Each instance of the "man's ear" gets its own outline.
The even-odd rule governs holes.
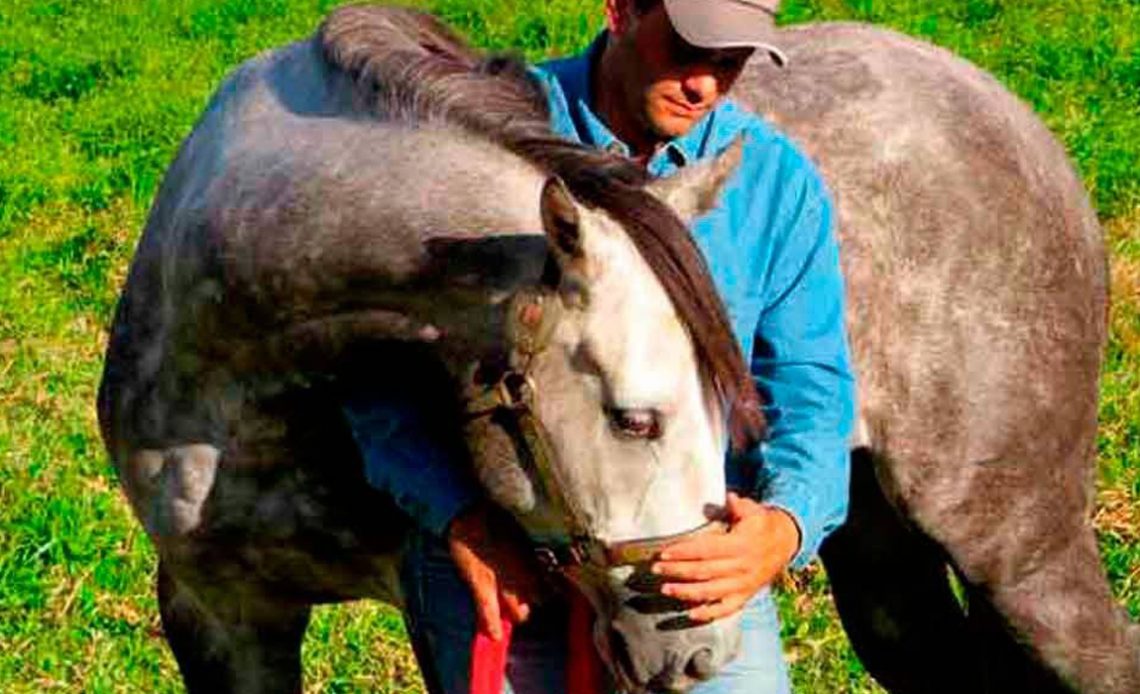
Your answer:
[[[656,180],[648,185],[648,191],[668,205],[686,224],[714,207],[720,192],[728,178],[737,170],[742,160],[743,150],[743,136],[739,136],[724,152],[710,161],[704,161],[685,168],[670,177]]]
[[[550,177],[544,184],[540,199],[540,210],[543,226],[550,245],[554,251],[560,264],[564,266],[583,257],[583,248],[579,212],[571,194],[559,177]]]

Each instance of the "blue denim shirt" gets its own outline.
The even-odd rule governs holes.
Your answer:
[[[819,173],[796,147],[756,116],[726,98],[685,135],[665,144],[647,162],[653,176],[668,176],[687,164],[722,153],[739,135],[745,138],[743,163],[723,188],[719,206],[692,223],[692,232],[705,257],[765,405],[770,438],[745,455],[727,459],[729,484],[790,513],[801,529],[801,547],[793,565],[802,566],[814,556],[824,538],[844,521],[847,507],[849,470],[849,439],[853,423],[855,394],[844,321],[844,301],[832,205]],[[427,529],[442,533],[452,518],[480,494],[468,476],[456,471],[418,439],[415,419],[371,397],[344,407],[365,459],[370,483],[392,493],[398,504]],[[604,34],[584,54],[535,66],[533,73],[546,87],[554,131],[570,140],[628,154],[628,150],[590,108],[590,72],[592,61],[604,44]]]

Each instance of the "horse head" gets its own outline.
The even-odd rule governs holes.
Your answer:
[[[566,575],[589,599],[599,616],[593,635],[600,652],[622,682],[631,689],[683,689],[711,676],[735,655],[740,637],[737,619],[698,624],[686,619],[684,605],[659,593],[660,581],[649,571],[655,554],[670,541],[699,532],[724,532],[718,519],[726,494],[724,466],[729,410],[693,342],[694,325],[680,316],[676,302],[629,233],[608,212],[581,204],[558,178],[549,178],[542,190],[540,207],[552,259],[543,288],[517,295],[509,312],[510,363],[472,403],[470,435],[481,477],[498,503],[514,512],[536,544],[542,563]],[[740,160],[737,145],[718,158],[650,184],[648,190],[684,222],[706,211]],[[494,412],[501,427],[485,427]],[[497,447],[492,429],[503,439]]]

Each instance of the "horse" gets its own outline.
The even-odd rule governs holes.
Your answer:
[[[190,691],[293,691],[300,687],[299,648],[311,604],[366,596],[400,603],[395,572],[408,521],[364,482],[358,455],[335,405],[340,383],[373,379],[435,404],[440,434],[597,608],[596,643],[628,688],[684,688],[695,654],[714,654],[711,670],[731,656],[734,624],[658,629],[663,617],[627,609],[645,558],[672,534],[707,531],[705,506],[721,503],[724,441],[749,446],[763,426],[723,314],[683,226],[733,168],[732,153],[669,181],[651,182],[627,162],[550,140],[538,95],[511,61],[478,59],[437,22],[414,12],[383,8],[344,8],[333,13],[315,37],[246,63],[226,80],[170,168],[146,225],[114,322],[99,399],[101,430],[128,497],[159,552],[158,596],[166,634]],[[849,298],[848,321],[860,384],[860,434],[854,442],[851,517],[821,550],[844,625],[868,670],[891,691],[1140,691],[1136,636],[1110,595],[1087,518],[1100,357],[1105,338],[1106,260],[1097,220],[1064,152],[1033,114],[990,77],[946,52],[871,26],[821,24],[782,31],[787,70],[751,64],[732,94],[785,129],[818,163],[836,196]],[[646,371],[673,382],[686,433],[658,445],[701,462],[630,518],[630,497],[645,487],[645,462],[622,432],[621,394],[636,388],[643,358]],[[603,336],[613,361],[583,369],[579,347]],[[658,666],[652,681],[623,673],[624,651]],[[509,417],[471,417],[471,406],[494,392],[493,410]],[[590,274],[609,265],[620,269],[621,283]],[[947,566],[965,589],[965,607],[955,598]],[[642,349],[651,322],[654,351]]]
[[[858,657],[890,692],[1083,692],[1103,694],[1140,691],[1140,637],[1113,600],[1098,554],[1088,506],[1095,467],[1098,381],[1107,323],[1107,258],[1097,218],[1062,147],[1034,114],[991,76],[943,49],[879,28],[845,22],[784,29],[780,41],[790,60],[786,71],[752,63],[732,95],[782,128],[815,160],[837,199],[841,262],[848,286],[848,323],[859,385],[859,436],[854,445],[849,520],[820,549],[838,611]]]
[[[648,567],[655,552],[675,538],[727,529],[708,512],[725,503],[725,445],[752,446],[763,432],[762,410],[726,313],[685,222],[706,210],[740,159],[742,146],[666,180],[652,182],[633,161],[566,142],[550,133],[546,100],[519,60],[478,57],[433,17],[403,8],[351,7],[333,12],[316,36],[242,65],[221,87],[168,169],[136,251],[114,319],[98,403],[102,432],[131,504],[159,553],[158,598],[164,631],[189,692],[276,692],[301,690],[300,646],[311,604],[364,597],[402,604],[397,571],[410,524],[390,498],[370,488],[339,406],[348,390],[378,388],[430,409],[432,435],[485,484],[490,495],[519,520],[548,569],[571,579],[595,607],[594,640],[625,688],[681,689],[721,668],[739,647],[739,618],[701,625],[685,619],[684,604],[661,595]]]

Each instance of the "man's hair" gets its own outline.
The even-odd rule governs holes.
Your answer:
[[[661,0],[633,0],[633,7],[636,14],[644,14],[653,9],[663,1]]]

